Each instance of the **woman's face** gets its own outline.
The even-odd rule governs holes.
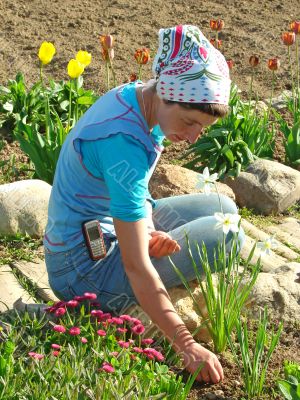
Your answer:
[[[206,127],[215,123],[218,118],[202,112],[198,110],[186,109],[177,104],[167,104],[162,101],[157,111],[157,121],[166,138],[173,142],[183,141],[187,140],[191,143],[196,142],[202,131]]]

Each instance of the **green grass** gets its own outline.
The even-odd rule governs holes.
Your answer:
[[[38,249],[42,244],[42,239],[34,239],[27,235],[17,234],[15,235],[8,235],[0,236],[0,265],[10,264],[12,262],[22,260],[28,261],[32,261],[39,256]]]

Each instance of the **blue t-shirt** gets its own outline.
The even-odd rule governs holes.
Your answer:
[[[111,200],[110,207],[111,216],[127,222],[135,221],[146,217],[145,198],[151,199],[148,189],[148,184],[146,178],[146,174],[149,167],[148,156],[143,145],[137,140],[121,132],[106,139],[101,139],[94,141],[82,141],[81,146],[81,151],[83,158],[83,162],[85,166],[93,176],[104,179],[109,191]],[[133,83],[125,88],[122,93],[127,103],[131,104],[136,112],[141,113]],[[157,124],[150,133],[157,144],[161,145],[165,137]],[[128,191],[128,187],[124,187],[124,178],[121,185],[117,176],[125,172],[128,177],[128,182],[134,182],[133,190]],[[117,169],[122,164],[122,170]],[[156,204],[152,198],[152,205]],[[123,170],[125,165],[126,171]]]

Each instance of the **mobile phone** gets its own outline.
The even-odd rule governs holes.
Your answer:
[[[83,232],[88,250],[89,250],[90,258],[95,261],[104,258],[106,255],[106,248],[103,235],[100,224],[98,220],[91,220],[83,223]]]

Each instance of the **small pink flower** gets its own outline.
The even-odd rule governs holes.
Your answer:
[[[66,303],[66,307],[73,308],[77,307],[79,304],[80,303],[76,300],[70,300]]]
[[[66,312],[66,310],[67,309],[61,307],[57,308],[55,312],[55,316],[60,317],[58,316],[63,316]]]
[[[83,344],[85,344],[89,341],[84,337],[83,337],[80,339]]]
[[[29,352],[28,355],[33,358],[39,360],[43,359],[44,357],[44,355],[39,353],[33,352]]]
[[[158,361],[162,361],[164,360],[164,356],[158,351],[152,348],[145,348],[143,351],[146,356],[152,360],[154,356]],[[149,357],[150,356],[152,357]]]
[[[66,303],[63,301],[59,301],[55,303],[54,303],[53,307],[57,308],[55,309],[65,306]]]
[[[144,338],[146,339],[142,339],[141,343],[145,345],[150,345],[155,341],[151,338]]]
[[[77,301],[80,302],[82,301],[85,300],[85,296],[76,296],[72,299]]]
[[[53,328],[53,330],[60,333],[64,333],[66,332],[66,328],[64,326],[60,325],[55,325]]]
[[[113,323],[118,325],[122,325],[124,323],[123,319],[117,317],[113,317],[112,320]]]
[[[96,317],[100,317],[104,314],[102,310],[92,310],[91,312],[91,316]]]
[[[91,306],[94,307],[99,307],[102,305],[98,302],[91,302]]]
[[[53,343],[52,345],[51,343],[51,348],[55,349],[56,350],[60,350],[61,348],[61,346],[57,344]]]
[[[56,308],[57,307],[52,306],[50,307],[45,308],[45,311],[51,313],[55,312]]]
[[[69,334],[73,336],[79,335],[80,333],[81,332],[79,327],[71,327],[69,330]]]
[[[131,322],[135,325],[139,325],[143,323],[138,319],[136,318],[131,318]]]
[[[99,329],[101,330],[97,330],[97,334],[100,336],[106,336],[106,331]]]
[[[145,328],[142,324],[139,324],[135,325],[135,326],[131,328],[131,331],[136,334],[139,335],[143,334],[145,330]]]
[[[132,348],[133,350],[134,351],[138,353],[143,353],[143,349],[142,349],[138,347],[134,347]]]
[[[101,320],[104,321],[108,320],[106,319],[111,319],[111,314],[109,313],[103,313],[101,316]]]
[[[112,356],[117,357],[119,353],[118,351],[114,351],[109,354]]]
[[[101,368],[99,369],[101,370],[109,373],[113,373],[115,370],[113,366],[109,363],[107,362],[103,362],[103,364]]]
[[[97,295],[94,293],[89,292],[85,292],[84,294],[84,298],[87,300],[95,300],[97,299]]]
[[[132,339],[130,339],[127,341],[131,344],[134,344],[136,342]]]
[[[121,340],[116,343],[118,343],[120,347],[124,348],[128,348],[129,346],[129,342],[125,342]]]
[[[123,328],[117,328],[117,332],[122,333],[126,333],[128,330],[129,329]]]
[[[132,321],[132,317],[128,315],[124,314],[125,315],[122,315],[118,318],[120,318],[127,322],[131,322]]]
[[[60,355],[60,351],[56,350],[55,349],[52,353],[52,355],[56,357]]]

